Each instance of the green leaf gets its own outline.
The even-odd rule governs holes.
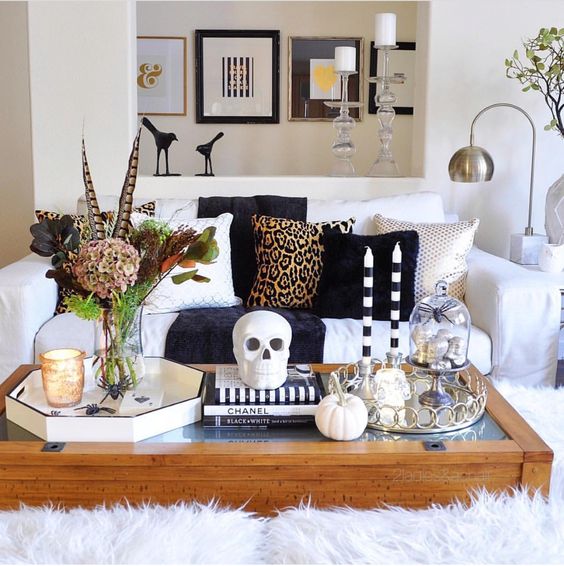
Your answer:
[[[517,60],[519,60],[519,54],[517,50],[515,50],[513,54],[513,58]]]
[[[553,35],[557,35],[558,33],[558,29],[555,27],[551,27],[550,30],[550,34]]]
[[[527,49],[526,52],[526,56],[528,59],[532,59],[534,56],[534,51],[530,49]]]
[[[190,271],[189,271],[172,276],[171,280],[172,278],[173,283],[178,285],[183,283],[189,280],[194,278],[194,277],[197,273],[198,270],[192,270]]]
[[[558,30],[558,35],[564,35],[564,28],[562,28]]]
[[[540,87],[536,84],[531,84],[531,88],[536,91],[539,91],[540,89]]]
[[[195,274],[192,279],[194,282],[201,283],[208,283],[212,280],[210,278]]]
[[[552,126],[549,124],[544,126],[544,131],[548,131],[552,129]]]
[[[530,87],[532,86],[528,85],[522,89],[522,92],[527,92],[532,88]]]
[[[216,227],[210,226],[205,229],[202,233],[198,239],[198,241],[207,242],[211,241],[214,237],[216,232]]]
[[[511,65],[511,61],[509,59],[505,59],[505,65],[506,67],[510,67]]]
[[[542,71],[545,70],[545,66],[544,63],[540,62],[537,64],[537,68]]]

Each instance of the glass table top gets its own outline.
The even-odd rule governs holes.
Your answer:
[[[314,424],[300,426],[263,429],[229,428],[220,428],[204,427],[198,422],[141,441],[141,443],[162,443],[233,442],[249,443],[272,442],[290,442],[327,441],[332,442],[321,435]],[[368,428],[357,441],[466,441],[507,440],[508,436],[504,432],[495,422],[487,412],[479,421],[469,427],[455,432],[430,434],[402,434],[382,432]],[[1,413],[0,418],[0,441],[41,441],[43,440],[6,419],[6,413]]]

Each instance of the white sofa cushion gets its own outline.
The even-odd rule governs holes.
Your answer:
[[[348,363],[362,359],[362,335],[363,331],[362,320],[325,318],[323,319],[326,329],[323,363]],[[472,325],[469,346],[469,352],[468,357],[475,366],[484,374],[489,373],[492,368],[491,358],[492,348],[490,337],[482,330]],[[385,359],[385,354],[390,350],[390,323],[386,321],[372,321],[372,358]],[[400,322],[400,349],[406,356],[409,352],[409,322]]]
[[[54,348],[71,347],[82,349],[91,357],[94,344],[94,322],[79,319],[75,314],[70,313],[57,316],[47,322],[38,332],[35,341],[35,359],[38,363],[38,354]],[[347,363],[359,360],[361,356],[362,334],[362,320],[324,318],[323,321],[326,326],[323,361],[327,363]],[[176,312],[165,314],[144,314],[142,321],[142,339],[145,356],[164,356],[166,339],[170,327],[178,315]],[[469,348],[469,359],[482,373],[487,374],[492,369],[491,362],[492,345],[488,334],[476,327],[472,327]],[[372,330],[372,357],[383,359],[389,348],[390,323],[386,321],[373,321]],[[409,346],[409,330],[407,322],[401,322],[400,327],[400,343],[404,352]]]
[[[372,219],[375,214],[379,214],[400,220],[412,222],[432,222],[439,223],[445,221],[444,209],[441,194],[425,191],[414,193],[408,193],[394,196],[380,197],[362,201],[308,199],[307,222],[320,222],[342,218],[356,217],[356,222],[353,228],[353,233],[364,235],[373,235],[377,233],[373,224]]]
[[[197,264],[198,273],[212,279],[207,283],[199,283],[191,281],[181,284],[176,284],[172,281],[172,277],[187,270],[177,267],[159,283],[146,300],[145,308],[148,312],[161,313],[175,312],[190,308],[209,308],[234,306],[242,302],[234,294],[231,259],[230,229],[233,218],[232,213],[224,213],[215,218],[206,218],[187,220],[178,218],[168,223],[173,229],[181,224],[192,228],[198,232],[202,232],[205,228],[214,226],[216,230],[215,236],[220,252],[216,260],[208,265]],[[146,217],[140,214],[132,214],[132,224],[137,227]]]

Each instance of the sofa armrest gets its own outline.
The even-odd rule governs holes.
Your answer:
[[[492,376],[499,379],[509,379],[513,382],[530,385],[555,384],[560,323],[561,297],[559,287],[542,273],[532,271],[509,261],[474,248],[468,256],[468,274],[465,301],[468,307],[474,324],[489,334],[492,342]]]
[[[43,323],[53,316],[57,300],[57,285],[54,280],[45,278],[45,274],[50,265],[50,260],[32,254],[18,261],[0,269],[0,382],[6,379],[21,363],[33,363],[34,359],[33,347],[35,335]]]

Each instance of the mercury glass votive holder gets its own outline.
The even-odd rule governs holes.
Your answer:
[[[48,405],[57,408],[71,407],[81,403],[84,386],[84,364],[85,352],[77,349],[66,348],[53,350],[40,354],[42,379],[43,387]]]

